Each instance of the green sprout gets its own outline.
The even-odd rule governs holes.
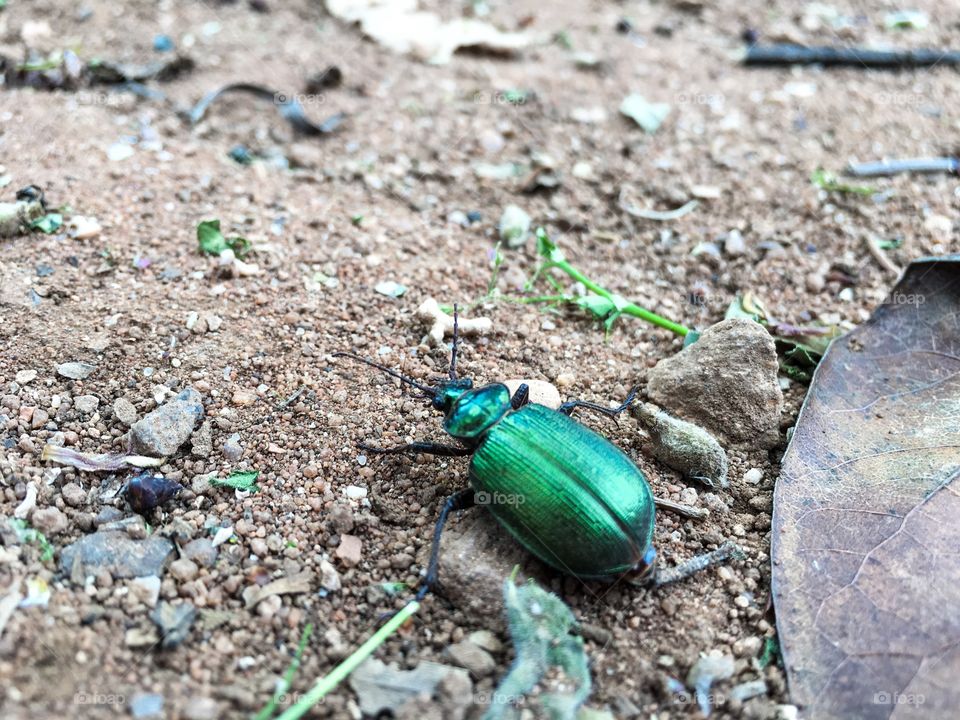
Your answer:
[[[29,526],[25,520],[14,518],[9,521],[10,525],[14,531],[19,542],[29,544],[38,544],[42,552],[40,558],[43,563],[53,559],[55,551],[54,548],[43,533]]]
[[[816,169],[811,176],[811,182],[817,187],[829,192],[836,192],[848,194],[855,194],[867,196],[875,194],[878,190],[872,186],[860,185],[853,185],[839,181],[836,176],[832,173],[823,169]]]
[[[541,226],[536,232],[538,254],[545,259],[527,285],[527,289],[531,289],[535,282],[551,269],[558,269],[586,287],[593,295],[575,297],[563,294],[532,300],[536,301],[569,303],[586,310],[603,321],[605,330],[609,333],[617,319],[622,315],[626,315],[639,318],[683,337],[691,333],[690,329],[631,302],[620,296],[609,291],[588,278],[580,271],[572,266],[554,242],[550,240],[545,230]],[[560,285],[547,276],[554,288],[560,290]]]
[[[221,231],[220,219],[201,221],[197,226],[197,238],[200,251],[205,254],[219,256],[225,249],[231,249],[237,258],[241,258],[249,252],[251,245],[249,241],[242,237],[237,236],[226,238]]]
[[[254,716],[253,720],[269,720],[273,715],[283,696],[287,694],[292,684],[293,677],[299,668],[302,656],[313,629],[312,623],[308,623],[301,636],[298,647],[283,677],[278,681],[271,700]]]

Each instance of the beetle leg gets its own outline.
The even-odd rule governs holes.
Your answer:
[[[452,495],[445,501],[435,526],[427,572],[422,586],[417,593],[416,600],[421,600],[428,594],[438,579],[439,569],[439,559],[440,543],[442,532],[449,515],[453,511],[467,509],[475,505],[475,494],[473,488],[467,488]]]
[[[570,417],[576,408],[582,408],[589,409],[613,418],[625,411],[631,406],[639,390],[639,385],[631,390],[626,399],[621,405],[615,408],[608,408],[592,402],[575,400],[564,403],[558,408],[558,411]]]
[[[429,442],[415,442],[409,444],[386,448],[373,446],[363,443],[358,443],[357,447],[369,453],[380,454],[421,453],[442,456],[453,457],[466,456],[473,453],[474,449]]]
[[[514,394],[511,398],[511,406],[513,410],[518,410],[529,402],[529,386],[525,383],[521,383]]]
[[[742,551],[734,542],[727,541],[715,550],[694,557],[675,567],[666,569],[658,569],[653,580],[655,586],[657,587],[685,579],[713,565],[721,564],[734,557],[743,557]]]

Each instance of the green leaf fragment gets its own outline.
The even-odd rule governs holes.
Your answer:
[[[59,213],[47,213],[41,217],[37,218],[30,223],[30,228],[38,230],[46,234],[50,234],[54,233],[62,227],[63,223],[63,216]]]
[[[29,526],[25,520],[13,518],[8,521],[17,536],[18,542],[26,544],[37,544],[41,549],[41,561],[46,562],[53,559],[55,550],[46,537],[45,534]]]
[[[232,473],[225,479],[217,478],[211,479],[211,484],[220,487],[225,487],[248,492],[256,492],[260,489],[256,483],[260,471],[237,471]]]
[[[251,245],[245,238],[237,236],[226,238],[221,231],[219,219],[200,222],[197,227],[197,238],[200,251],[205,254],[217,256],[227,249],[232,250],[237,258],[241,258],[249,252]]]
[[[530,703],[540,705],[548,716],[560,720],[574,720],[580,707],[587,699],[591,690],[591,680],[582,638],[576,634],[578,624],[571,610],[556,596],[544,590],[531,581],[518,586],[509,578],[504,584],[504,596],[508,622],[515,649],[515,660],[509,672],[499,684],[492,703],[484,716],[484,720],[496,720],[506,717],[512,706],[510,702],[528,694],[555,669],[561,670],[575,685],[567,692],[546,690],[528,699]]]
[[[823,169],[816,169],[811,176],[811,182],[816,186],[826,191],[850,194],[857,194],[866,196],[875,194],[878,190],[872,186],[858,185],[853,185],[839,181],[835,175]]]

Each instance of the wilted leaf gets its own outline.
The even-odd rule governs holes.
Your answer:
[[[818,367],[785,458],[774,498],[773,539],[773,589],[782,650],[793,699],[807,718],[953,717],[960,704],[960,554],[960,483],[956,480],[960,466],[960,350],[960,255],[913,263],[895,289],[867,323],[832,344]]]
[[[488,720],[503,718],[513,702],[528,694],[555,668],[560,670],[576,685],[568,692],[544,692],[530,698],[531,702],[539,705],[547,712],[547,716],[559,720],[574,719],[578,709],[588,698],[591,688],[589,669],[582,638],[577,634],[578,624],[570,609],[556,596],[544,590],[531,581],[518,586],[509,578],[504,584],[504,598],[510,631],[515,647],[515,660],[508,675],[503,678],[494,694],[494,700],[484,717]]]

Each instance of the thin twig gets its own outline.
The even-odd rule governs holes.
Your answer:
[[[851,162],[845,174],[858,177],[877,177],[890,176],[903,173],[919,173],[923,174],[938,173],[957,174],[960,170],[960,160],[953,157],[932,157],[930,158],[918,158],[896,159],[857,163]]]
[[[868,250],[881,267],[893,276],[899,277],[903,270],[887,256],[880,245],[877,237],[871,233],[866,233],[865,239]]]
[[[661,498],[654,497],[655,506],[675,512],[680,515],[688,518],[702,520],[709,516],[709,510],[688,505]]]
[[[624,189],[621,188],[620,194],[618,200],[620,208],[633,217],[656,221],[668,221],[680,218],[691,212],[699,205],[699,201],[695,200],[691,200],[679,207],[668,211],[660,211],[640,208],[628,202],[624,196]]]

